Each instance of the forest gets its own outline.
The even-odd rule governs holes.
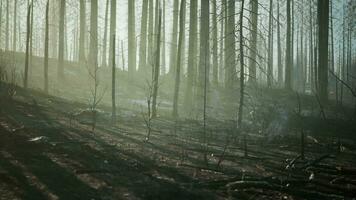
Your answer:
[[[184,199],[279,199],[288,200],[311,199],[356,199],[356,0],[0,0],[0,200],[55,200],[88,199],[92,200],[137,199],[167,200]]]

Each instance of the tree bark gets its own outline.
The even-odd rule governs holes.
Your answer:
[[[225,32],[225,63],[224,65],[226,70],[225,71],[225,87],[231,89],[233,86],[237,78],[237,74],[235,62],[236,57],[235,46],[235,0],[224,0],[226,5],[225,17],[227,20],[226,19]]]
[[[64,77],[64,29],[65,7],[66,1],[64,0],[62,0],[60,5],[60,9],[59,28],[59,35],[58,40],[59,44],[58,53],[58,63],[57,74],[59,79],[63,79]]]
[[[147,50],[147,20],[148,0],[143,0],[142,4],[142,9],[141,26],[140,41],[139,60],[139,71],[142,72],[147,68],[146,64],[147,54],[146,56]]]
[[[114,33],[112,37],[109,38],[113,38],[112,39],[111,43],[113,43],[112,54],[111,58],[112,58],[111,64],[112,72],[112,123],[115,124],[116,120],[116,75],[115,56],[115,35]]]
[[[129,0],[128,3],[128,67],[129,81],[133,81],[133,79],[136,69],[136,42],[135,23],[135,0]]]
[[[153,73],[153,85],[152,104],[152,116],[154,119],[157,115],[157,102],[158,86],[158,82],[160,70],[160,50],[161,44],[160,46],[161,40],[160,42],[161,34],[162,15],[162,11],[160,8],[159,12],[158,21],[158,25],[156,30],[157,32],[156,46],[157,50],[156,51],[156,61]]]
[[[189,34],[189,40],[188,55],[188,59],[187,80],[187,84],[185,93],[184,108],[188,110],[191,110],[193,102],[193,93],[194,81],[196,77],[196,63],[197,45],[196,41],[197,39],[196,34],[197,36],[197,16],[198,4],[198,0],[190,0],[190,13]]]
[[[171,40],[170,59],[170,67],[169,71],[173,78],[174,77],[175,77],[176,65],[177,49],[177,42],[178,30],[177,32],[178,22],[179,4],[179,0],[172,0],[174,1],[173,10],[173,17],[172,36]]]
[[[290,11],[291,5],[291,0],[287,0],[286,13],[287,11],[287,21],[286,46],[286,55],[285,74],[285,87],[287,90],[291,90],[292,89],[291,78],[291,68],[292,70],[291,61],[291,9]]]
[[[86,58],[85,53],[85,44],[86,22],[86,0],[80,0],[80,26],[79,43],[79,58],[80,62],[84,62]]]
[[[257,39],[258,15],[258,0],[251,0],[251,5],[252,9],[251,14],[251,25],[250,44],[250,52],[249,71],[249,79],[251,83],[256,83],[257,74],[256,73],[256,65],[257,61],[256,57],[257,53]]]
[[[89,53],[90,61],[89,66],[90,64],[90,69],[88,70],[93,70],[92,73],[96,73],[96,69],[98,66],[98,0],[91,0],[91,7],[90,26],[90,48]]]
[[[28,87],[28,78],[29,60],[29,49],[30,31],[30,23],[31,9],[32,3],[33,2],[29,3],[27,13],[27,25],[26,42],[26,47],[25,64],[24,82],[24,88],[27,89]]]
[[[321,103],[326,104],[328,100],[328,45],[329,23],[329,1],[325,0],[318,0],[318,22],[319,28],[318,33],[319,38],[318,45],[319,51],[318,82],[318,93]]]
[[[49,13],[49,0],[47,0],[46,9],[45,29],[45,39],[44,56],[44,90],[47,95],[48,93],[48,66],[49,48]]]
[[[213,25],[212,36],[212,43],[213,65],[213,83],[216,87],[218,84],[218,38],[217,40],[218,35],[217,16],[217,4],[216,0],[213,0],[212,3],[212,21]]]
[[[104,67],[108,66],[107,65],[107,37],[108,21],[109,4],[109,0],[107,0],[106,4],[105,17],[104,33],[102,34],[104,34],[103,41],[103,47],[102,62],[101,66]]]
[[[180,55],[181,57],[182,43],[183,39],[184,19],[184,10],[185,0],[181,0],[180,10],[179,19],[179,38],[178,43],[177,60],[176,58],[177,64],[176,63],[175,81],[174,94],[173,103],[173,117],[178,118],[178,100],[180,84],[180,78],[181,62]]]
[[[116,0],[111,0],[110,13],[110,41],[115,41],[114,38],[116,31]],[[111,62],[115,59],[111,56],[115,56],[116,55],[112,54],[113,53],[109,54],[109,60],[111,69],[114,65],[115,67],[115,63]],[[115,48],[115,44],[114,42],[110,42],[109,45],[109,51],[111,52],[115,51],[113,49]],[[123,50],[121,53],[123,54]]]

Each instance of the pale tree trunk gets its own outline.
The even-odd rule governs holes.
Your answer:
[[[0,0],[0,22],[2,22],[2,18],[3,10],[2,11],[3,2],[4,1]],[[0,37],[0,49],[1,51],[2,43],[2,37]],[[2,30],[2,23],[0,23],[0,30]]]
[[[16,38],[17,34],[16,32],[17,28],[16,26],[17,20],[17,0],[14,0],[14,7],[13,22],[13,46],[12,48],[14,52],[16,51],[16,47],[17,37]]]
[[[153,85],[152,104],[152,116],[154,119],[157,115],[157,102],[158,86],[158,82],[160,70],[160,50],[161,44],[160,46],[161,40],[160,42],[161,34],[162,15],[162,11],[160,10],[159,9],[158,23],[156,31],[157,31],[156,48],[156,54],[155,59],[156,61],[153,72]],[[158,7],[157,3],[156,6]]]
[[[196,34],[197,36],[197,15],[198,1],[196,0],[190,0],[190,13],[189,34],[188,60],[187,79],[187,85],[185,93],[184,105],[184,109],[191,110],[193,102],[193,91],[194,81],[196,77],[196,63],[197,45],[196,41],[197,39]]]
[[[107,37],[108,21],[109,4],[109,0],[107,0],[106,4],[105,19],[104,18],[105,22],[104,29],[103,46],[102,61],[102,65],[100,66],[106,67],[107,65]]]
[[[148,16],[149,20],[148,25],[148,44],[147,53],[146,64],[148,67],[146,70],[147,73],[151,71],[148,69],[152,69],[153,63],[154,62],[152,58],[153,52],[153,38],[154,26],[153,28],[154,22],[154,2],[153,0],[149,0],[149,8],[148,12],[149,12]]]
[[[49,0],[47,0],[46,9],[45,29],[45,37],[44,58],[44,90],[47,95],[48,93],[48,67],[49,47],[48,43],[49,45]]]
[[[10,9],[9,4],[9,0],[7,0],[6,3],[6,25],[5,29],[6,27],[5,32],[5,50],[8,51],[9,49],[9,11]]]
[[[63,79],[64,77],[64,25],[65,11],[65,7],[66,1],[64,0],[62,0],[60,5],[60,9],[59,26],[59,37],[58,42],[59,40],[58,46],[59,44],[58,53],[58,63],[57,74],[59,79]]]
[[[318,93],[320,100],[325,105],[328,101],[328,44],[329,22],[329,1],[322,0],[318,0],[318,22],[319,28],[318,32],[319,36],[318,46],[319,50],[318,81]]]
[[[175,80],[174,94],[173,103],[173,117],[178,118],[178,102],[180,83],[180,78],[181,62],[180,55],[181,57],[182,43],[183,39],[184,19],[184,10],[185,0],[181,0],[181,3],[179,17],[179,35],[178,46],[177,57],[176,61],[177,61],[176,65]]]
[[[173,78],[174,77],[175,77],[176,65],[177,49],[177,42],[178,30],[177,32],[178,24],[179,5],[179,0],[172,0],[174,1],[173,10],[173,18],[172,35],[171,42],[170,47],[171,45],[170,54],[170,60],[169,71]]]
[[[140,41],[139,58],[139,71],[142,72],[144,71],[142,70],[146,70],[147,66],[146,67],[146,62],[147,54],[146,56],[147,50],[147,19],[148,1],[150,0],[143,0],[142,5],[141,27]]]
[[[135,24],[135,0],[128,0],[128,67],[129,81],[133,81],[134,74],[136,70],[136,43]]]

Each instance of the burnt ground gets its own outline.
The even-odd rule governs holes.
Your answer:
[[[264,134],[252,131],[248,132],[247,141],[248,156],[244,156],[244,143],[240,134],[233,138],[227,137],[232,134],[224,122],[212,121],[216,129],[210,129],[206,135],[208,145],[202,145],[203,138],[202,127],[199,122],[191,120],[175,121],[167,117],[155,119],[153,130],[149,141],[145,141],[146,135],[146,126],[139,113],[120,110],[117,124],[113,126],[108,123],[109,119],[104,113],[99,118],[95,132],[91,131],[91,124],[84,119],[71,117],[74,109],[85,109],[85,105],[33,92],[18,91],[13,99],[0,98],[0,199],[96,199],[277,199],[356,199],[356,146],[355,137],[349,134],[321,135],[306,131],[305,150],[305,160],[300,155],[300,137],[297,130],[289,130],[290,134],[281,136],[269,137]]]

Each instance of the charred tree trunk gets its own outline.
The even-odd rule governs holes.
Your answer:
[[[319,28],[318,33],[319,37],[318,46],[319,50],[318,81],[318,93],[320,100],[323,104],[327,103],[328,99],[328,45],[329,23],[329,1],[325,0],[318,0],[318,24]]]
[[[110,11],[110,41],[115,41],[114,36],[116,36],[116,4],[116,0],[111,0]],[[116,63],[111,62],[115,59],[111,56],[115,56],[115,54],[111,54],[113,53],[109,54],[109,60],[110,66],[111,68],[116,65],[114,64]],[[109,51],[112,52],[114,51],[115,45],[113,42],[110,42],[109,45]],[[123,54],[123,51],[120,52]],[[119,48],[119,45],[118,46]]]
[[[285,74],[285,87],[287,90],[291,90],[292,89],[291,78],[292,73],[291,58],[291,10],[290,12],[291,4],[291,0],[287,0],[287,24],[286,43],[286,55]]]

